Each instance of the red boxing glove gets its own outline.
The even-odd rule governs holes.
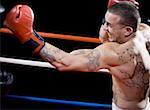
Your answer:
[[[132,2],[138,9],[139,3],[134,0],[109,0],[108,3],[108,7],[107,5],[108,8],[115,4],[116,3],[118,3],[124,1],[128,1]]]
[[[20,41],[21,43],[26,45],[27,46],[32,49],[33,53],[37,53],[41,50],[44,45],[44,39],[41,37],[34,31],[32,25],[33,27],[34,15],[34,14],[32,10],[29,6],[25,5],[16,5],[16,6],[12,8],[8,14],[6,16],[6,20],[5,18],[4,25],[6,26],[11,30],[12,30],[15,35]]]

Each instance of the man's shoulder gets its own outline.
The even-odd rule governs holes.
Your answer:
[[[111,53],[116,51],[116,49],[120,47],[121,44],[119,44],[116,42],[106,42],[102,44],[95,48],[94,50],[97,49],[102,51],[109,52]]]
[[[122,45],[116,42],[106,42],[102,44],[98,47],[106,47],[110,48],[117,47],[120,45]]]

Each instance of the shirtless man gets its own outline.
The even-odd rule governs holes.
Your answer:
[[[150,110],[149,97],[148,99],[149,91],[149,71],[147,67],[144,59],[143,54],[140,50],[144,48],[146,52],[150,51],[150,46],[148,42],[150,37],[149,34],[149,26],[144,24],[140,23],[140,16],[136,6],[129,2],[120,2],[122,3],[117,3],[110,7],[108,9],[105,15],[105,22],[100,31],[100,34],[108,35],[108,41],[99,46],[95,48],[90,50],[91,49],[76,50],[71,53],[68,53],[46,42],[34,31],[32,26],[34,17],[33,12],[29,6],[23,5],[18,5],[13,8],[7,15],[4,23],[8,28],[12,30],[21,43],[31,48],[34,54],[38,54],[45,60],[49,62],[56,67],[59,71],[72,71],[95,72],[101,69],[108,69],[110,74],[112,75],[113,87],[113,95],[112,110]],[[137,45],[143,37],[142,45]],[[147,49],[142,47],[146,47],[147,45]]]

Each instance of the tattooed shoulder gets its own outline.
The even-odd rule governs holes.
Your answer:
[[[135,57],[135,53],[133,51],[135,50],[132,48],[127,48],[122,51],[118,53],[119,59],[122,63],[127,63],[131,61],[133,61],[133,60]]]

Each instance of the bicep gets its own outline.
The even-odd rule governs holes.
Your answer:
[[[71,53],[68,57],[64,57],[62,60],[63,64],[67,64],[65,65],[61,65],[58,69],[61,71],[75,71],[90,72],[96,72],[100,69],[108,69],[109,66],[107,65],[107,61],[104,59],[108,58],[110,62],[112,59],[110,61],[110,57],[109,59],[107,55],[109,54],[108,52],[106,56],[106,49],[104,53],[101,49],[96,48],[96,49],[91,50],[91,52],[85,55],[71,55]]]
[[[117,47],[113,44],[106,43],[106,44],[101,45],[94,49],[91,53],[87,55],[87,57],[89,60],[89,68],[91,64],[91,69],[99,70],[100,69],[108,69],[112,66],[120,65],[119,64],[118,56],[117,54],[114,50],[114,49],[112,48]]]
[[[70,69],[78,70],[82,71],[95,72],[99,70],[100,69],[109,69],[110,66],[108,64],[114,63],[113,64],[117,62],[113,62],[116,58],[115,59],[116,55],[115,52],[107,47],[108,46],[103,45],[101,46],[99,46],[94,49],[93,49],[89,51],[88,49],[88,52],[86,54],[74,55],[74,58],[71,58],[69,67],[70,67]]]
[[[89,51],[88,49],[88,53],[86,50],[87,53],[85,54],[81,54],[75,55],[77,54],[73,55],[71,54],[67,57],[62,59],[63,63],[64,61],[66,65],[67,64],[66,66],[62,66],[61,68],[58,68],[62,71],[66,71],[70,70],[75,71],[92,72],[98,71],[100,66],[100,63],[101,65],[99,58],[100,60],[101,55],[100,51],[96,49],[91,50]]]

